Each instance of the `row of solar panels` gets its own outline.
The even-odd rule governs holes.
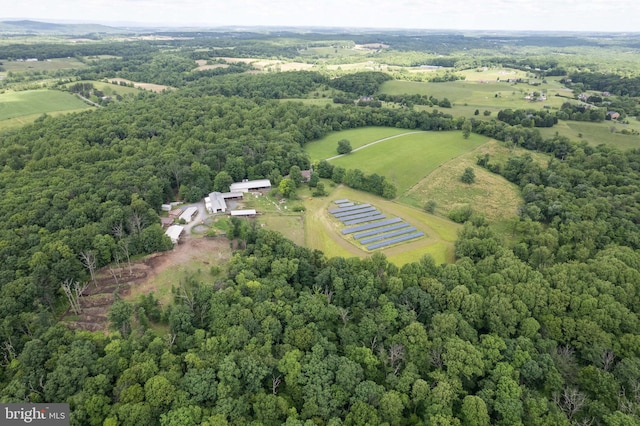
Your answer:
[[[344,235],[353,234],[356,239],[363,245],[367,244],[366,249],[371,250],[406,241],[417,238],[425,234],[419,231],[408,223],[399,218],[386,219],[386,216],[369,204],[362,204],[356,205],[348,200],[344,199],[335,201],[339,208],[328,211],[332,214],[345,225],[349,226],[363,223],[365,224],[343,229],[342,232]]]

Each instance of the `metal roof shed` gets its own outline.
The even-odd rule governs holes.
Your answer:
[[[182,233],[185,227],[177,225],[171,225],[165,232],[165,233],[171,240],[173,244],[177,244]]]

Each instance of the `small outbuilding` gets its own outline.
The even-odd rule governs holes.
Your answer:
[[[189,207],[180,215],[179,220],[183,220],[187,223],[189,223],[198,212],[198,208],[196,207]]]
[[[171,240],[173,244],[177,244],[182,233],[184,229],[184,227],[179,225],[171,225],[165,232],[165,233]]]

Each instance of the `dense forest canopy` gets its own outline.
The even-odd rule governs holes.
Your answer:
[[[86,69],[66,71],[60,87],[74,87],[75,78],[118,77],[170,85],[179,90],[130,96],[96,110],[59,117],[42,116],[33,124],[1,134],[0,143],[0,394],[0,401],[69,402],[73,424],[188,425],[192,424],[317,425],[508,425],[639,424],[640,404],[640,149],[622,150],[572,141],[558,134],[545,138],[534,126],[554,125],[558,118],[548,112],[505,109],[495,118],[469,119],[412,107],[436,105],[438,99],[423,95],[387,95],[383,100],[401,107],[320,106],[285,100],[332,88],[354,97],[374,94],[389,75],[379,72],[353,73],[333,78],[327,73],[311,71],[247,74],[247,64],[196,72],[194,59],[214,60],[238,44],[236,55],[291,56],[323,40],[385,43],[397,50],[447,45],[453,54],[465,46],[540,44],[543,39],[484,36],[384,34],[285,37],[278,44],[249,32],[220,35],[203,34],[176,40],[78,44],[73,55],[109,54],[116,58],[84,59]],[[243,242],[212,287],[189,275],[174,283],[172,304],[162,306],[152,292],[135,301],[115,300],[109,314],[113,334],[70,331],[59,319],[68,306],[60,285],[89,280],[86,253],[93,253],[99,266],[172,247],[159,224],[160,204],[177,199],[197,202],[221,181],[268,178],[276,184],[292,170],[308,169],[311,164],[302,147],[330,132],[366,126],[442,131],[465,129],[502,141],[504,145],[550,154],[546,165],[530,155],[513,155],[504,160],[487,153],[477,158],[477,164],[517,185],[524,199],[517,214],[500,233],[480,215],[470,216],[457,237],[454,263],[437,265],[429,255],[399,268],[377,252],[366,258],[328,258],[319,251],[297,246],[277,233],[236,220],[228,235]],[[340,170],[349,179],[334,179],[336,168],[323,161],[318,166],[319,177],[347,183],[357,177],[363,189],[394,198],[383,176]],[[577,73],[573,81],[593,90],[632,91],[634,79]],[[32,44],[23,52],[34,57],[72,52],[69,44]],[[592,46],[597,42],[564,35],[546,40],[555,47]],[[529,61],[511,57],[518,66],[557,70],[562,64],[553,60]],[[459,59],[476,66],[487,59],[455,56],[437,59],[451,66]],[[21,47],[13,46],[2,54],[13,59]],[[613,100],[633,111],[633,99]],[[507,58],[493,52],[496,63]]]

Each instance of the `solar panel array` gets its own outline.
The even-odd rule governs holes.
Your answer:
[[[352,234],[355,239],[369,250],[377,249],[421,237],[425,234],[419,231],[408,223],[397,217],[387,219],[386,215],[379,211],[373,206],[369,204],[357,204],[347,199],[333,201],[339,207],[328,210],[332,215],[346,226],[341,231],[343,235],[348,235]]]
[[[404,228],[409,226],[409,223],[403,222],[398,224],[382,228],[377,228],[370,231],[361,232],[354,234],[354,238],[359,239],[374,235],[391,231],[398,229]]]
[[[415,232],[415,233],[400,237],[389,240],[387,240],[367,246],[367,250],[371,250],[387,246],[414,239],[422,236],[425,234],[422,232]]]
[[[414,227],[409,227],[400,230],[389,233],[381,234],[367,238],[359,240],[360,244],[366,244],[371,243],[377,241],[383,240],[401,235],[407,234],[418,230]]]
[[[357,219],[371,217],[376,216],[382,214],[378,211],[376,210],[372,211],[349,216],[345,217],[338,218],[340,221],[346,224],[349,222]]]

